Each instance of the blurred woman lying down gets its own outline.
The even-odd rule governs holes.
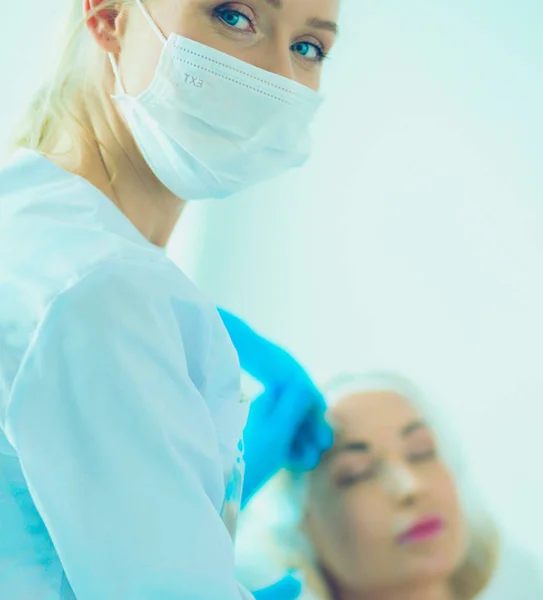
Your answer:
[[[271,540],[271,558],[282,567],[300,570],[308,584],[304,598],[319,600],[473,600],[488,585],[496,566],[499,544],[495,527],[481,509],[466,478],[459,451],[450,443],[448,429],[442,427],[416,386],[399,375],[378,372],[359,376],[343,376],[325,391],[329,405],[328,416],[336,432],[335,444],[314,471],[301,475],[283,472],[263,495],[260,507],[275,514]]]

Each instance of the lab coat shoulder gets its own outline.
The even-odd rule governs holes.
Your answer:
[[[70,337],[71,343],[80,342],[64,360],[78,363],[82,351],[88,363],[96,352],[104,352],[105,339],[98,343],[98,334],[117,340],[117,347],[138,333],[150,348],[152,343],[158,347],[153,356],[172,357],[186,366],[187,374],[204,398],[213,414],[221,410],[229,418],[217,420],[225,434],[236,427],[236,410],[227,409],[233,396],[239,396],[239,364],[236,353],[215,308],[173,262],[149,243],[108,199],[85,180],[70,174],[35,153],[24,152],[0,171],[0,257],[0,299],[0,428],[3,423],[16,378],[24,374],[21,367],[34,344],[62,326],[78,334]],[[94,329],[95,345],[91,346],[84,340],[90,329]],[[153,318],[157,326],[142,331]]]
[[[88,396],[98,385],[107,385],[113,391],[117,385],[122,389],[134,388],[139,381],[144,386],[155,385],[155,395],[160,393],[161,382],[149,380],[155,369],[169,376],[182,393],[183,388],[190,387],[204,400],[206,410],[221,434],[228,427],[214,416],[230,413],[231,435],[230,444],[241,436],[245,416],[236,410],[239,400],[239,362],[234,348],[215,308],[168,258],[155,252],[139,254],[131,249],[122,256],[115,256],[91,265],[86,272],[71,280],[53,297],[44,309],[31,338],[10,396],[12,405],[24,398],[24,402],[39,402],[41,381],[50,380],[55,372],[61,380],[55,383],[59,399],[65,389],[67,399],[82,401],[83,395],[72,394],[66,389],[71,379],[77,379],[78,390],[82,391],[81,380],[88,380]],[[44,371],[40,362],[46,354],[48,371]],[[36,390],[28,390],[29,381],[35,377]],[[124,394],[115,394],[119,403]],[[235,456],[233,451],[228,460],[233,461]]]
[[[158,275],[167,259],[140,240],[144,239],[112,203],[87,182],[64,171],[43,158],[32,153],[23,153],[0,171],[0,426],[3,420],[6,404],[19,369],[33,339],[40,330],[51,307],[61,303],[71,304],[82,286],[88,289],[98,285],[98,277],[103,269],[107,270],[112,259],[119,259],[118,263],[135,261],[146,267],[138,281]],[[181,276],[179,272],[176,281],[178,294],[189,301],[196,293],[187,280],[179,283]],[[137,277],[127,269],[124,279]]]

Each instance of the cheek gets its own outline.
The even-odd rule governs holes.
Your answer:
[[[447,523],[448,534],[446,538],[449,552],[455,560],[460,560],[465,550],[466,538],[465,518],[462,507],[456,483],[451,473],[447,470],[443,468],[443,472],[435,479],[433,496],[436,508],[443,516]]]
[[[311,530],[311,534],[312,540],[319,554],[325,555],[339,553],[345,546],[345,537],[351,529],[352,516],[352,507],[349,507],[341,496],[329,494],[331,495],[321,496],[317,498],[310,508]]]
[[[119,60],[120,70],[124,86],[128,94],[132,96],[137,96],[146,90],[153,80],[165,43],[147,20],[140,9],[134,4],[127,15]],[[146,3],[152,19],[167,39],[172,32],[194,39],[198,39],[198,32],[202,27],[202,17],[196,13],[196,7],[191,4],[190,0],[183,0],[174,3],[157,0]]]
[[[457,520],[461,515],[460,501],[458,491],[455,480],[450,472],[447,468],[443,467],[436,472],[432,486],[433,492],[432,494],[439,510],[443,512],[446,520]]]
[[[122,43],[121,52],[119,58],[119,67],[124,88],[129,95],[136,97],[148,88],[153,79],[164,44],[146,21],[139,15],[132,13]]]
[[[386,504],[382,502],[381,494],[375,489],[369,490],[358,487],[342,492],[338,492],[325,498],[320,499],[316,506],[316,521],[324,536],[336,538],[342,542],[346,540],[362,540],[375,541],[382,533],[383,529],[387,527],[390,517],[386,510]]]
[[[360,586],[372,581],[377,577],[381,577],[382,565],[386,565],[390,562],[391,546],[391,516],[388,506],[377,489],[354,488],[330,501],[319,503],[318,509],[314,514],[312,533],[312,541],[320,559],[334,579],[348,586]]]
[[[350,530],[359,547],[367,551],[368,545],[372,546],[389,540],[390,535],[391,517],[390,506],[385,497],[381,488],[375,486],[371,489],[355,489],[352,494],[346,497],[345,505],[348,518],[346,525]]]
[[[307,87],[316,92],[320,92],[321,82],[320,71],[319,74],[313,74],[309,76],[303,75],[297,78],[297,82]]]
[[[323,65],[304,64],[300,58],[293,54],[292,58],[294,69],[295,80],[299,83],[317,92],[320,90]]]

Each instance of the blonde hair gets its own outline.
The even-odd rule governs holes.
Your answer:
[[[463,561],[450,580],[451,590],[457,600],[472,600],[487,586],[496,568],[499,552],[499,537],[493,521],[483,509],[467,473],[466,465],[450,434],[450,428],[445,420],[436,413],[435,406],[429,404],[420,390],[404,377],[391,372],[374,372],[361,375],[344,375],[323,389],[330,405],[353,393],[376,391],[393,391],[408,399],[421,413],[435,431],[444,459],[455,476],[466,520],[468,535],[466,553]],[[265,489],[257,509],[259,513],[257,527],[262,529],[259,536],[264,542],[267,558],[275,562],[279,572],[285,568],[298,570],[302,573],[313,598],[320,600],[335,600],[330,586],[316,561],[311,545],[302,528],[307,476],[283,472]],[[271,517],[268,523],[262,523],[262,511]],[[255,535],[253,523],[247,523],[246,530]]]
[[[97,7],[85,15],[82,0],[71,0],[72,6],[67,16],[66,31],[62,37],[64,46],[59,49],[59,53],[52,71],[34,96],[14,134],[12,142],[13,149],[26,148],[48,156],[53,153],[62,136],[67,135],[76,150],[80,141],[100,143],[91,127],[87,117],[90,107],[97,97],[97,90],[103,78],[106,56],[93,41],[86,27],[87,23],[99,13],[113,9],[121,5],[131,4],[134,0],[105,0]]]

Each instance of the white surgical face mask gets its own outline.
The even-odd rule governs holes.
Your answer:
[[[252,185],[274,177],[290,168],[302,166],[308,158],[310,145],[309,126],[322,99],[318,93],[296,82],[256,67],[217,50],[175,34],[166,39],[148,14],[140,0],[136,1],[155,31],[165,43],[154,79],[149,88],[136,98],[125,94],[115,60],[110,58],[121,94],[114,96],[144,158],[158,179],[175,195],[186,200],[227,197]]]

